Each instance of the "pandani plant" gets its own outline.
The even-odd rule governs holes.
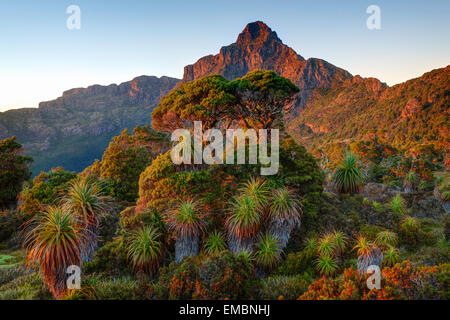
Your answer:
[[[98,245],[99,222],[101,215],[113,209],[112,198],[105,194],[104,187],[98,182],[91,178],[75,178],[70,184],[67,193],[62,200],[62,206],[65,211],[69,212],[76,217],[80,224],[79,227],[87,230],[87,236],[89,240],[82,251],[82,255],[83,261],[87,262],[92,260],[96,249]]]
[[[383,254],[379,247],[373,242],[368,240],[366,237],[360,236],[356,239],[356,244],[352,249],[357,251],[358,258],[357,259],[357,268],[360,273],[364,273],[370,265],[380,265],[383,260]]]
[[[335,187],[339,193],[349,193],[351,194],[359,192],[364,180],[364,174],[362,168],[358,165],[356,155],[350,152],[347,152],[342,163],[336,170],[333,179],[333,183]]]
[[[175,262],[180,263],[184,257],[191,255],[197,255],[199,252],[199,237],[204,231],[206,223],[205,220],[205,215],[202,213],[203,207],[199,201],[189,199],[189,200],[182,201],[166,214],[165,219],[169,230],[173,231],[176,239],[175,248]]]
[[[283,187],[274,190],[270,200],[269,212],[270,220],[269,233],[275,237],[278,241],[280,250],[282,250],[286,247],[293,229],[300,224],[301,208],[300,202],[294,191],[294,190]]]
[[[70,212],[62,208],[51,206],[27,222],[24,226],[22,239],[26,254],[26,259],[28,267],[35,267],[39,269],[45,283],[53,295],[58,299],[62,299],[67,291],[67,280],[69,275],[66,273],[69,266],[82,267],[82,254],[92,237],[89,230],[83,228],[83,223],[79,221],[79,217],[75,216]]]
[[[261,237],[257,245],[257,249],[255,253],[255,258],[259,265],[264,269],[269,271],[273,269],[277,265],[281,258],[281,252],[279,242],[277,238],[268,233],[267,233]]]
[[[162,243],[161,239],[162,235],[154,226],[145,226],[129,233],[127,240],[128,259],[129,257],[135,270],[147,274],[152,274],[157,270],[162,257]]]
[[[217,254],[226,250],[227,246],[226,247],[226,242],[224,234],[222,232],[214,231],[208,237],[205,242],[204,247],[204,251],[205,253],[210,255]]]
[[[269,200],[269,187],[265,179],[259,178],[250,178],[238,191],[238,195],[232,198],[230,205],[229,214],[225,223],[227,228],[229,248],[234,254],[242,251],[253,251],[254,242],[257,235],[263,222],[266,208]]]

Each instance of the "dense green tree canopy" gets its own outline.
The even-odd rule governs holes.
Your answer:
[[[156,132],[151,129],[147,126],[144,127],[138,126],[133,130],[133,135],[126,129],[118,136],[114,138],[105,151],[101,161],[97,161],[82,173],[83,176],[91,176],[110,180],[112,187],[114,196],[119,200],[132,202],[136,200],[138,193],[138,186],[139,176],[144,169],[148,166],[156,155],[168,149],[168,142],[165,134]]]
[[[170,151],[158,156],[142,173],[139,180],[139,199],[137,203],[137,211],[139,212],[151,207],[155,208],[162,212],[170,208],[176,200],[194,198],[198,198],[203,200],[205,204],[204,210],[208,210],[212,207],[219,207],[223,206],[223,201],[228,188],[229,181],[224,179],[224,172],[219,168],[211,166],[200,170],[185,170],[179,166],[174,165],[170,156]]]
[[[236,114],[243,125],[248,128],[249,127],[261,129],[268,129],[277,125],[276,121],[282,119],[284,107],[288,105],[299,90],[291,81],[278,75],[274,71],[256,70],[239,79],[237,79],[230,83],[231,89],[238,101],[236,110]]]
[[[292,101],[293,96],[300,90],[289,80],[279,76],[273,71],[260,70],[249,73],[244,77],[231,82],[218,75],[207,76],[197,80],[183,84],[169,93],[152,113],[152,125],[155,130],[170,132],[178,128],[189,127],[194,120],[202,121],[204,131],[214,127],[221,128],[226,128],[233,122],[237,123],[246,128],[270,128],[277,125],[276,121],[281,119],[283,108]]]
[[[178,88],[173,90],[167,95],[162,100],[158,106],[152,113],[152,127],[156,130],[164,131],[169,133],[178,128],[182,128],[186,126],[186,122],[191,122],[195,120],[202,121],[205,130],[214,127],[219,120],[226,121],[232,115],[235,102],[235,98],[230,90],[228,81],[220,75],[212,75],[190,82],[184,83]]]
[[[322,187],[324,180],[324,174],[320,169],[316,159],[309,153],[308,153],[304,147],[296,143],[290,136],[281,141],[280,150],[280,170],[279,175],[283,178],[283,183],[298,190],[302,196],[311,193],[322,192],[323,188]]]
[[[31,172],[28,166],[33,161],[31,157],[22,155],[24,152],[20,143],[16,141],[16,137],[12,137],[0,141],[0,208],[7,208],[15,205],[17,197],[21,190],[23,183],[31,177]]]
[[[21,195],[22,202],[19,208],[23,211],[30,214],[34,214],[43,210],[45,205],[55,205],[59,204],[60,199],[67,189],[70,181],[76,177],[76,173],[65,171],[62,167],[52,168],[49,172],[42,172],[33,179],[33,183],[31,187],[24,190]]]

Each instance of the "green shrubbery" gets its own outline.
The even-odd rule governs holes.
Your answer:
[[[0,141],[0,210],[9,209],[14,209],[17,202],[17,197],[21,190],[24,182],[29,180],[31,176],[31,171],[29,170],[29,166],[33,160],[31,157],[24,155],[24,151],[21,144],[17,142],[15,136]]]
[[[6,210],[4,211],[0,211],[0,243],[5,242],[13,237],[19,233],[21,225],[31,217],[25,214],[20,211],[10,211]]]
[[[291,253],[287,254],[284,260],[277,269],[276,273],[282,275],[287,275],[292,276],[308,270],[312,271],[313,263],[313,256],[306,248],[305,250]]]
[[[310,282],[305,280],[302,276],[299,275],[295,276],[273,276],[266,278],[261,281],[261,286],[259,294],[261,299],[287,299],[294,300],[296,299],[307,290]]]
[[[115,276],[129,272],[130,273],[132,272],[130,268],[126,250],[126,249],[120,240],[115,240],[105,244],[103,247],[99,248],[96,252],[93,260],[84,264],[84,272],[88,273],[103,273],[111,276]]]
[[[28,274],[24,273],[24,274],[8,282],[2,286],[0,286],[0,300],[49,300],[54,298],[48,289],[44,284],[41,276],[37,273]],[[22,271],[18,271],[17,275],[18,274],[22,274]]]
[[[67,191],[70,181],[76,177],[76,173],[65,171],[63,168],[59,167],[50,170],[49,172],[42,172],[33,179],[32,186],[23,190],[21,197],[22,202],[19,208],[20,210],[33,215],[43,210],[46,205],[58,205],[60,200],[65,192]]]
[[[158,298],[165,299],[247,299],[256,297],[256,292],[258,285],[258,280],[255,274],[254,268],[250,260],[244,255],[234,255],[230,253],[207,256],[202,258],[192,256],[185,259],[180,265],[171,264],[167,267],[161,269],[159,279],[155,286],[155,293]]]
[[[122,201],[135,202],[138,196],[138,188],[139,176],[155,157],[158,153],[165,152],[168,148],[168,140],[165,134],[159,133],[154,131],[147,126],[143,127],[137,126],[133,131],[134,134],[130,134],[126,128],[119,136],[114,138],[105,151],[101,161],[94,164],[92,170],[86,172],[85,174],[97,175],[102,178],[111,180],[112,192],[117,200]]]

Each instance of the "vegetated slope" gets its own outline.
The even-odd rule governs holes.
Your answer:
[[[448,119],[450,102],[450,66],[431,71],[418,78],[390,87],[373,78],[363,78],[356,76],[352,79],[347,80],[342,84],[335,84],[329,89],[316,90],[302,113],[288,125],[288,129],[295,139],[304,145],[310,150],[319,149],[325,150],[334,143],[347,143],[376,136],[388,142],[395,147],[406,151],[414,155],[422,146],[431,145],[436,149],[448,153],[450,144]]]
[[[12,110],[0,113],[0,139],[15,135],[19,142],[23,144],[24,148],[34,159],[32,167],[33,174],[37,174],[43,170],[48,170],[52,167],[61,166],[68,170],[80,171],[92,163],[95,158],[100,158],[112,137],[119,135],[124,128],[132,129],[139,125],[149,124],[152,110],[164,95],[172,89],[179,80],[174,78],[162,77],[142,76],[118,85],[114,84],[107,86],[94,85],[87,88],[79,88],[66,91],[62,96],[55,100],[41,103],[37,109],[31,108]]]

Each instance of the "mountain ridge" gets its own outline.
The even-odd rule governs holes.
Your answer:
[[[450,140],[448,120],[450,101],[450,65],[443,68],[435,69],[425,73],[421,76],[390,87],[375,78],[363,78],[358,75],[338,86],[334,86],[323,92],[317,92],[300,115],[288,123],[287,127],[289,132],[310,151],[319,150],[325,151],[340,143],[348,144],[360,140],[367,140],[377,136],[391,145],[412,155],[420,153],[419,149],[431,146],[435,150],[444,153],[444,157],[448,159],[450,152]]]
[[[0,140],[9,136],[16,136],[30,155],[35,159],[32,168],[34,175],[59,164],[69,170],[81,171],[95,159],[100,157],[111,139],[118,134],[125,128],[133,128],[139,125],[149,124],[151,112],[161,98],[173,88],[179,79],[167,77],[139,76],[130,81],[106,86],[94,85],[84,88],[75,88],[64,91],[62,95],[56,99],[39,103],[39,108],[25,108],[10,110],[0,113]],[[93,142],[86,141],[87,136]]]
[[[282,42],[274,31],[261,21],[257,21],[248,24],[238,36],[236,42],[221,48],[219,54],[206,56],[199,59],[195,63],[185,67],[183,77],[179,84],[194,80],[207,75],[219,74],[230,80],[244,76],[249,72],[259,69],[273,70],[279,75],[289,79],[299,87],[301,91],[297,95],[293,104],[287,108],[287,117],[290,118],[297,115],[306,104],[313,90],[319,87],[330,87],[333,82],[340,82],[353,77],[349,72],[333,65],[324,60],[316,58],[305,59],[293,49]]]
[[[168,77],[140,76],[126,82],[104,86],[94,85],[84,88],[75,88],[64,91],[61,97],[53,100],[41,102],[38,108],[24,108],[0,112],[0,139],[15,135],[35,161],[32,168],[35,174],[56,166],[62,166],[69,170],[80,171],[92,163],[95,158],[100,158],[111,138],[119,134],[125,128],[132,129],[137,125],[149,124],[152,110],[164,95],[184,82],[194,80],[206,75],[219,74],[230,80],[241,77],[254,70],[261,69],[272,70],[295,83],[300,89],[292,104],[285,108],[285,119],[297,140],[311,149],[313,143],[320,144],[327,140],[324,135],[333,133],[337,130],[345,133],[339,138],[348,139],[349,131],[359,129],[359,124],[342,118],[342,113],[347,117],[361,117],[357,112],[362,112],[368,121],[372,119],[366,110],[376,113],[384,122],[387,118],[374,107],[386,91],[395,92],[400,84],[390,87],[376,78],[363,78],[358,75],[354,76],[347,71],[319,58],[305,59],[293,49],[283,43],[276,33],[260,20],[248,24],[238,36],[235,43],[221,47],[219,53],[202,57],[192,64],[185,66],[182,80]],[[409,101],[402,101],[402,109],[392,110],[399,116],[409,120],[420,108],[421,101],[416,101],[411,96]],[[343,124],[341,128],[330,126],[329,122],[339,121]],[[446,94],[441,84],[433,82],[434,86],[438,86],[442,96]],[[300,138],[297,132],[302,132],[305,136]],[[350,124],[357,127],[349,129]],[[360,127],[367,129],[365,124]],[[340,109],[341,114],[335,112]]]

